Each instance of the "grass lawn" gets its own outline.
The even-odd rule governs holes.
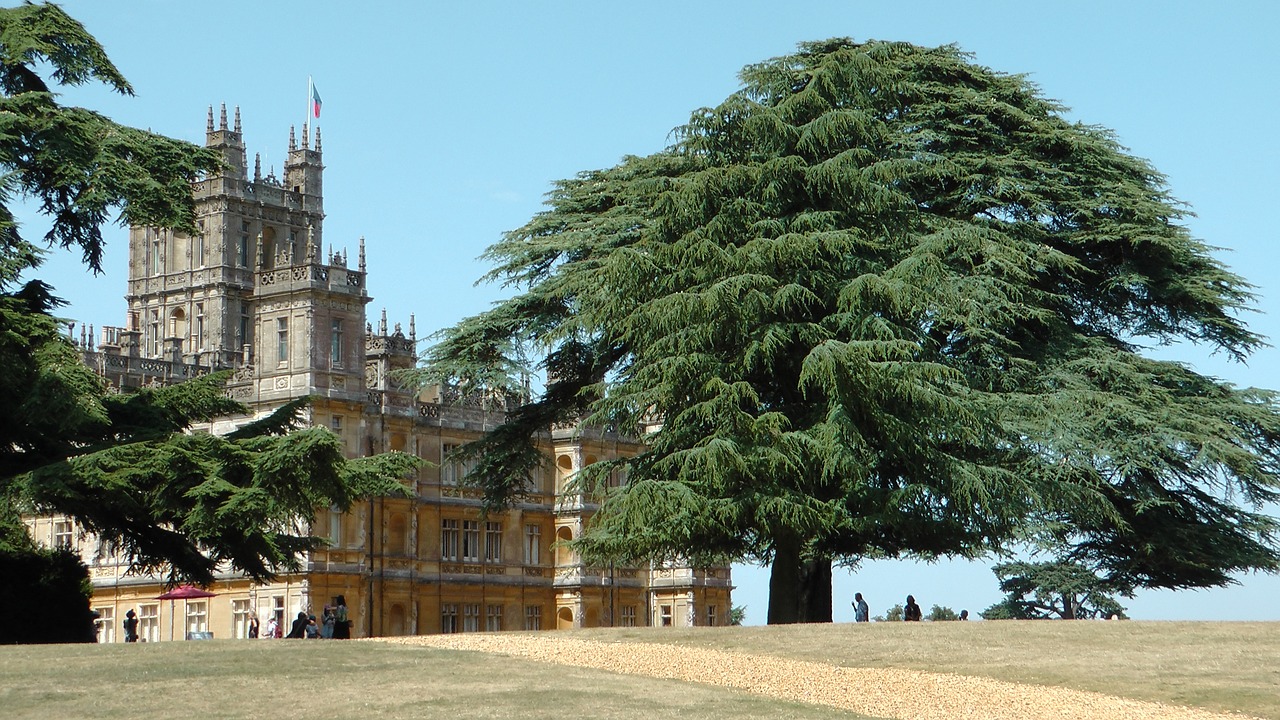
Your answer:
[[[0,647],[0,718],[83,718],[183,717],[448,718],[635,718],[641,716],[688,718],[855,718],[828,708],[787,703],[720,688],[543,664],[501,657],[368,642],[224,641],[180,643]],[[681,629],[625,629],[573,631],[574,636],[599,640],[688,644],[853,666],[898,667],[986,676],[1011,681],[1055,685],[1280,720],[1280,623],[1028,622],[977,622]]]

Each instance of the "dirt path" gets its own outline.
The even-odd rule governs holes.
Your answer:
[[[458,634],[385,639],[389,642],[491,653],[621,673],[730,687],[786,700],[829,706],[871,716],[899,720],[1058,720],[1079,718],[1129,720],[1242,720],[1245,716],[1147,702],[1070,689],[1017,684],[984,678],[907,670],[839,667],[825,664],[683,646],[642,643],[611,643],[538,635]]]

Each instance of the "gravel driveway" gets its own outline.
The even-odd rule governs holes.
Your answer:
[[[1030,720],[1076,718],[1128,720],[1243,720],[1244,716],[1135,700],[1070,689],[1019,684],[977,677],[894,669],[842,667],[788,659],[682,646],[625,642],[611,643],[543,635],[485,634],[481,633],[388,638],[386,642],[489,653],[627,674],[723,686],[792,701],[829,706],[871,716],[901,720]]]

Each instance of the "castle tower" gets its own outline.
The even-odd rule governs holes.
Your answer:
[[[322,155],[318,128],[311,144],[305,127],[300,147],[291,129],[282,182],[271,170],[264,176],[257,156],[250,176],[238,107],[229,127],[225,104],[215,120],[213,107],[208,108],[205,146],[220,153],[224,169],[194,184],[198,233],[192,236],[157,228],[131,227],[127,330],[136,331],[139,356],[216,368],[250,367],[231,388],[234,397],[244,402],[269,404],[303,395],[358,397],[363,389],[364,304],[368,302],[363,271],[346,268],[345,256],[323,257]]]

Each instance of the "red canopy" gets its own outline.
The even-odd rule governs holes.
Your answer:
[[[184,585],[173,589],[157,597],[156,599],[168,599],[172,600],[181,599],[204,598],[216,596],[216,593],[210,592],[191,585]]]

